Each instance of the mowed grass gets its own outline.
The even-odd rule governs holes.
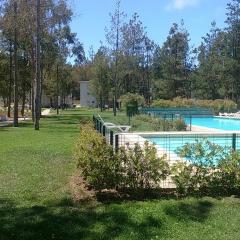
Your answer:
[[[74,149],[74,142],[79,133],[78,126],[79,121],[92,117],[93,110],[71,110],[62,112],[59,116],[51,116],[41,120],[41,128],[39,132],[34,131],[31,123],[24,123],[18,128],[0,128],[0,240],[32,240],[65,239],[73,240],[84,239],[135,239],[196,240],[205,240],[212,239],[221,240],[240,239],[240,199],[232,197],[219,199],[207,198],[189,198],[181,200],[171,199],[162,199],[139,201],[104,202],[84,203],[72,204],[69,183],[71,177],[75,174],[76,164],[72,157]],[[110,119],[110,113],[105,113]]]

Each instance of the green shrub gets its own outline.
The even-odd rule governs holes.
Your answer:
[[[118,152],[114,153],[112,147],[106,144],[105,140],[98,132],[94,130],[92,124],[88,124],[82,125],[80,131],[80,135],[77,141],[75,151],[75,158],[77,161],[78,167],[81,171],[84,179],[90,186],[97,190],[108,189],[119,187],[128,187],[136,189],[140,188],[142,189],[156,186],[160,180],[165,179],[169,171],[168,172],[169,167],[166,161],[166,156],[159,158],[157,156],[157,152],[155,147],[146,142],[143,148],[136,144],[134,148],[120,148]]]
[[[237,104],[231,100],[215,99],[217,100],[201,100],[187,99],[178,97],[171,100],[165,100],[161,99],[155,100],[153,102],[152,107],[158,107],[163,108],[178,107],[186,108],[195,107],[210,108],[217,114],[220,112],[235,112],[237,109]]]
[[[171,170],[173,175],[172,179],[176,185],[177,192],[182,195],[192,194],[215,195],[235,194],[239,194],[240,182],[240,156],[238,152],[233,152],[227,153],[226,149],[211,142],[207,140],[197,141],[192,144],[187,144],[182,148],[177,151],[180,156],[185,158],[186,161],[182,162],[178,162],[174,164]]]
[[[186,163],[188,162],[177,161],[171,168],[172,179],[174,183],[176,186],[176,190],[179,195],[183,195],[186,196],[186,195],[196,191],[195,187],[198,185],[193,182],[192,173],[194,172],[193,169],[193,165],[191,164]]]
[[[182,119],[173,120],[165,119],[158,117],[154,117],[147,115],[137,115],[133,117],[132,121],[132,125],[133,129],[138,129],[145,130],[140,128],[142,127],[140,126],[146,126],[146,130],[159,131],[182,131],[186,130],[186,126],[187,127],[185,123]]]
[[[212,173],[211,187],[212,191],[216,193],[217,194],[225,194],[229,195],[236,194],[240,195],[240,156],[239,152],[232,151],[231,153],[220,161],[218,165],[217,170]]]
[[[80,126],[80,136],[78,137],[75,149],[75,158],[84,178],[92,187],[96,189],[115,188],[119,183],[119,178],[121,170],[120,164],[118,160],[114,155],[112,147],[106,144],[105,138],[101,136],[98,132],[94,130],[92,124],[88,123]]]
[[[139,107],[145,104],[145,102],[144,97],[138,94],[128,93],[126,94],[121,96],[120,98],[122,105],[126,110],[128,115],[132,116],[138,113],[138,107]]]
[[[123,164],[124,172],[123,179],[124,179],[123,183],[125,187],[127,186],[133,189],[142,189],[153,188],[158,186],[160,181],[166,179],[169,173],[169,166],[166,160],[166,155],[163,155],[161,158],[157,157],[157,152],[155,147],[147,142],[146,141],[143,148],[138,143],[132,148],[129,147],[128,149],[121,148],[118,155],[121,160]]]

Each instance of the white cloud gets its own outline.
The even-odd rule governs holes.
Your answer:
[[[171,10],[182,10],[188,7],[196,6],[200,1],[201,0],[171,0],[169,4],[166,6],[166,10],[170,11]]]

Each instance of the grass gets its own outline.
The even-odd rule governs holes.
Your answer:
[[[164,129],[167,131],[184,131],[184,126],[180,126],[180,128],[176,126],[177,121],[175,119],[173,122],[169,119],[165,121],[165,120],[158,118],[151,117],[147,115],[139,115],[133,116],[129,121],[129,117],[127,116],[126,115],[125,111],[119,112],[117,113],[117,117],[113,117],[112,111],[104,111],[102,112],[96,111],[96,117],[99,113],[105,122],[109,122],[121,125],[131,125],[131,129],[128,131],[132,132],[159,131],[164,131]]]
[[[194,240],[209,239],[224,240],[239,239],[240,231],[239,225],[240,219],[240,199],[232,197],[219,199],[207,198],[189,198],[180,200],[172,199],[161,199],[136,201],[100,201],[92,203],[83,203],[73,204],[71,200],[71,192],[69,186],[70,177],[76,172],[76,164],[72,158],[74,143],[79,131],[77,125],[80,120],[92,117],[92,110],[76,110],[63,112],[58,116],[47,117],[41,120],[41,128],[39,132],[34,131],[31,123],[24,123],[18,128],[0,128],[0,240],[30,240],[67,239],[71,240],[88,239],[137,239]]]

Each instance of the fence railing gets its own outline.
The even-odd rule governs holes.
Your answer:
[[[129,148],[133,148],[137,144],[143,148],[147,141],[155,146],[157,153],[158,157],[165,157],[168,162],[170,166],[180,160],[187,160],[181,158],[178,153],[178,148],[182,147],[187,143],[192,143],[206,139],[213,143],[223,147],[225,152],[229,152],[232,150],[240,150],[240,134],[236,133],[205,133],[197,133],[191,132],[179,133],[173,133],[175,132],[157,134],[141,133],[140,135],[136,133],[124,133],[120,132],[115,129],[110,129],[105,126],[103,121],[100,118],[93,116],[93,120],[95,129],[105,137],[108,144],[112,146],[116,152],[120,147]],[[161,187],[166,188],[174,188],[175,186],[170,175],[165,181],[161,181]]]
[[[143,114],[147,114],[155,116],[176,116],[174,115],[187,116],[191,115],[194,116],[213,116],[214,114],[214,113],[211,109],[205,108],[166,108],[160,108],[154,107],[156,108],[143,108],[138,111]]]
[[[141,135],[136,134],[132,133],[123,133],[116,129],[110,129],[105,126],[103,121],[97,117],[93,115],[93,120],[95,128],[100,133],[106,138],[106,142],[112,146],[116,150],[120,147],[133,146],[137,143],[143,145],[147,141],[154,143],[157,147],[158,153],[167,154],[169,159],[172,158],[178,158],[176,153],[176,149],[188,143],[192,143],[206,139],[215,144],[223,147],[227,149],[240,150],[240,134],[236,133],[219,133],[215,132],[209,133],[203,133],[185,132],[179,133],[170,132],[153,134],[145,133],[141,133]]]

